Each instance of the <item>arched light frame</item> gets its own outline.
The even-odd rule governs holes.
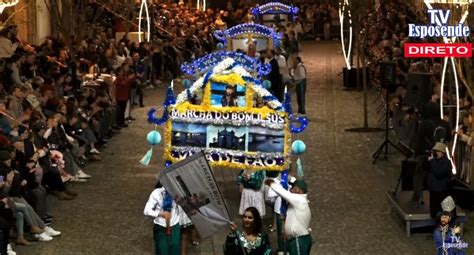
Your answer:
[[[277,14],[284,13],[293,15],[297,15],[299,11],[299,8],[294,6],[287,5],[279,2],[270,2],[263,5],[254,8],[253,7],[251,11],[254,16],[258,17],[265,14]]]
[[[141,22],[143,15],[143,10],[145,10],[146,17],[147,23],[147,42],[151,41],[150,40],[150,31],[151,27],[150,22],[149,11],[148,7],[147,0],[142,0],[139,13],[139,25],[138,23],[139,41],[141,44],[142,40]]]
[[[340,25],[341,43],[342,51],[346,66],[349,71],[352,67],[350,62],[352,46],[352,39],[353,35],[352,20],[351,14],[349,6],[349,0],[344,0],[339,3],[339,17]],[[347,7],[347,12],[349,23],[349,43],[348,48],[346,51],[344,32],[344,22],[346,9]]]
[[[0,14],[3,13],[3,12],[5,8],[14,6],[19,3],[19,0],[11,0],[9,1],[0,1]]]
[[[441,78],[440,99],[440,116],[443,120],[444,116],[443,110],[444,106],[443,94],[444,96],[444,88],[448,63],[449,60],[452,66],[454,79],[455,83],[456,97],[456,119],[455,132],[453,141],[453,145],[451,150],[446,146],[446,154],[451,163],[452,167],[452,173],[455,175],[457,172],[456,166],[453,159],[458,139],[459,124],[460,114],[460,107],[459,86],[456,67],[454,61],[454,57],[445,57],[444,60],[443,69]],[[446,2],[442,2],[430,0],[423,0],[428,9],[433,9],[431,3],[446,4],[458,4],[463,5],[472,3],[472,0],[466,0]],[[469,14],[468,9],[466,9],[463,14],[458,24],[463,24],[466,20]],[[456,37],[449,38],[443,37],[444,43],[452,43],[456,42]],[[435,17],[435,21],[438,26],[442,26],[442,24],[438,17]]]

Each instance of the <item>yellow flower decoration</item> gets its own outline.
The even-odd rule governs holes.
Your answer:
[[[232,74],[220,75],[214,75],[210,80],[214,82],[226,84],[231,85],[236,85],[245,86],[246,83],[241,76],[235,73],[230,73]]]

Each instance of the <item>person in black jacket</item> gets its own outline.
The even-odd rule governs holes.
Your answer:
[[[30,138],[25,141],[25,155],[28,160],[33,160],[39,164],[43,171],[42,185],[54,194],[61,200],[71,200],[78,194],[70,186],[66,186],[62,181],[59,170],[54,165],[51,159],[51,155],[49,151],[47,140],[43,136],[47,128],[46,123],[39,121],[34,124]]]
[[[279,70],[279,66],[277,61],[274,57],[275,55],[275,51],[273,50],[268,50],[267,53],[267,58],[270,59],[271,71],[268,76],[268,78],[271,83],[271,89],[273,93],[274,96],[281,102],[283,102],[284,98],[284,92],[282,76]]]
[[[9,208],[8,201],[7,197],[1,196],[0,197],[0,254],[8,254],[7,252],[9,243],[11,227],[13,222],[15,222],[11,208]]]
[[[38,179],[42,178],[42,170],[36,160],[37,156],[32,156],[31,158],[27,158],[25,151],[25,141],[21,140],[17,140],[12,143],[15,148],[15,157],[12,163],[13,168],[18,170],[19,175],[14,177],[14,182],[16,178],[20,181],[26,180],[26,185],[20,186],[22,189],[18,195],[21,195],[35,210],[38,215],[45,224],[49,224],[53,218],[48,213],[47,192],[45,188],[39,183]]]
[[[440,110],[437,95],[434,94],[431,101],[424,106],[421,115],[421,121],[419,122],[415,144],[415,157],[417,160],[414,176],[413,185],[414,192],[412,198],[412,202],[418,206],[422,197],[422,193],[429,167],[427,159],[430,154],[431,149],[437,142],[448,143],[452,140],[451,129],[448,123],[441,119],[440,114]]]
[[[450,161],[446,155],[446,144],[438,142],[434,147],[432,155],[429,156],[428,159],[430,166],[430,170],[427,177],[427,185],[430,192],[430,211],[431,217],[435,219],[438,213],[442,212],[441,203],[449,194],[450,186],[450,182],[452,174],[452,166]]]

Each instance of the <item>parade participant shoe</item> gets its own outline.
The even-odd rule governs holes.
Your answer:
[[[21,236],[17,237],[16,242],[15,240],[16,244],[21,245],[23,245],[28,246],[32,244],[29,242],[22,236],[20,237]]]
[[[45,233],[41,233],[43,234],[36,234],[35,237],[36,239],[37,237],[38,241],[43,242],[45,242],[53,240],[53,237],[50,236]]]
[[[81,179],[87,179],[91,178],[91,176],[85,173],[81,170],[79,170],[77,176],[78,177]]]
[[[53,216],[46,214],[46,217],[44,218],[51,220],[54,218]]]
[[[13,249],[10,243],[7,245],[7,255],[16,255],[16,253]]]
[[[61,235],[61,232],[59,231],[54,230],[52,227],[47,226],[46,228],[45,226],[45,234],[51,237],[53,237]]]
[[[31,233],[36,234],[40,234],[44,232],[44,230],[39,228],[38,226],[32,225],[31,228]]]
[[[192,245],[196,247],[200,245],[199,242],[195,241],[194,242],[193,240]]]
[[[120,131],[121,129],[122,128],[117,125],[113,125],[112,128],[113,129],[117,131]]]

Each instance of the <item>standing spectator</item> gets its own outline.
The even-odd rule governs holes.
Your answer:
[[[305,115],[306,114],[305,105],[305,101],[307,82],[307,71],[305,66],[301,59],[301,57],[296,57],[297,64],[293,74],[296,85],[296,89],[298,108],[298,113],[301,114]]]
[[[434,93],[431,101],[424,106],[421,116],[422,119],[417,130],[417,136],[414,151],[415,149],[415,156],[417,159],[417,164],[415,170],[413,184],[414,190],[412,198],[412,202],[414,206],[420,206],[420,201],[422,198],[422,193],[427,174],[430,168],[428,161],[428,157],[430,154],[432,149],[437,142],[448,143],[451,139],[451,130],[448,124],[440,118],[440,109],[437,102],[438,96]]]
[[[290,255],[309,255],[311,250],[312,240],[310,233],[309,226],[311,219],[311,214],[307,197],[307,183],[303,180],[297,180],[293,183],[291,191],[285,190],[280,184],[276,183],[272,179],[268,179],[264,182],[268,185],[280,196],[287,202],[289,203],[285,225],[285,234],[288,241],[289,251]]]
[[[448,193],[450,189],[450,182],[452,174],[452,168],[450,160],[446,157],[446,145],[443,143],[437,142],[433,149],[433,154],[428,157],[428,160],[430,164],[430,171],[428,172],[427,183],[428,188],[430,192],[430,213],[432,218],[435,218],[438,213],[442,212],[441,203],[449,194]]]
[[[115,99],[117,103],[118,110],[117,115],[117,124],[121,127],[129,127],[125,122],[125,113],[127,105],[127,101],[128,101],[131,95],[131,90],[132,80],[124,71],[123,67],[119,67],[116,71],[117,78],[114,82],[115,90]]]
[[[16,41],[12,41],[11,38],[17,34],[13,31],[17,29],[12,26],[10,26],[5,29],[1,31],[0,38],[0,58],[10,58],[14,54],[18,47],[18,42]]]
[[[289,45],[288,60],[287,58],[289,68],[292,69],[296,67],[296,57],[299,56],[300,49],[298,39],[297,41],[296,35],[294,31],[291,31],[288,33],[289,37]]]
[[[277,60],[279,67],[280,74],[282,75],[282,80],[284,85],[291,83],[291,80],[290,71],[288,67],[286,58],[282,53],[282,48],[280,47],[278,47],[275,52],[276,52],[275,59]]]
[[[11,72],[12,70],[11,76],[11,80],[12,80],[14,85],[21,86],[26,86],[26,84],[21,80],[20,71],[22,59],[23,58],[19,55],[16,54],[12,56],[10,60],[12,64],[11,65]]]
[[[8,104],[8,108],[15,118],[19,118],[22,116],[23,112],[23,106],[22,102],[23,102],[24,95],[21,89],[22,88],[18,86],[14,86],[11,90],[11,96],[9,97]]]
[[[267,53],[267,59],[269,59],[269,62],[271,66],[271,71],[268,76],[268,78],[271,83],[271,89],[273,93],[273,95],[281,102],[285,101],[284,100],[284,93],[282,77],[280,73],[279,68],[278,62],[275,58],[275,51],[273,50],[268,50]]]

